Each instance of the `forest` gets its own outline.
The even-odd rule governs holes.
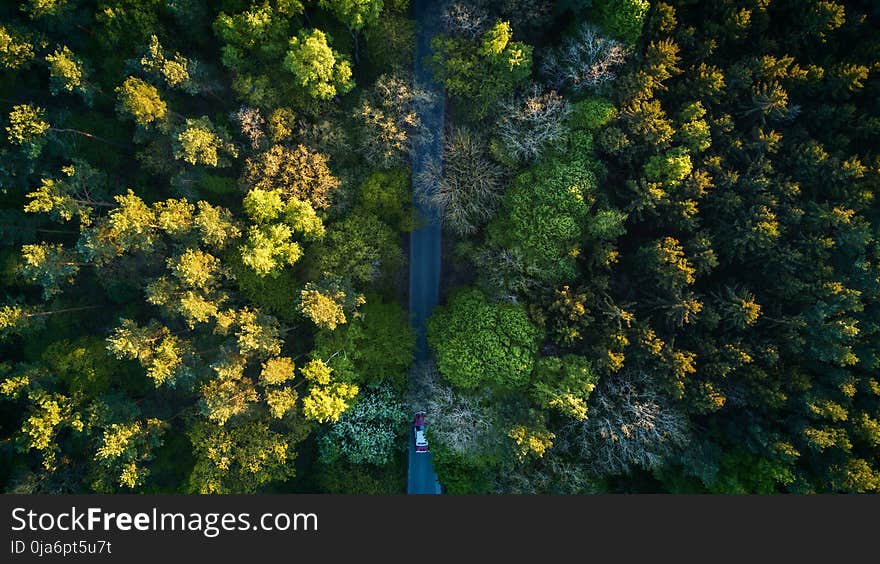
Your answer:
[[[428,440],[439,480],[449,494],[742,493],[880,493],[880,123],[880,3],[863,0],[437,0],[438,19],[419,18],[415,0],[27,0],[0,4],[0,490],[9,493],[405,493],[413,412],[426,411]],[[420,360],[409,310],[410,235],[428,222],[421,209],[435,209],[442,223],[440,302],[424,328],[431,358]],[[440,158],[414,168],[415,154],[439,142]],[[443,106],[444,126],[430,128],[423,116]],[[417,59],[417,38],[430,35],[429,56]],[[416,66],[430,70],[433,85],[417,80]]]

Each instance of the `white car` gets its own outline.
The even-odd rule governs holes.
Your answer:
[[[414,420],[415,450],[416,453],[424,453],[428,452],[428,443],[425,436],[426,422],[426,415],[424,411],[416,413]]]

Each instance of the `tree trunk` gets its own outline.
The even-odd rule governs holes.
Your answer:
[[[33,313],[25,315],[26,318],[42,316],[71,312],[98,309],[105,306],[97,305],[95,306],[86,306],[73,308],[69,308],[44,312]]]
[[[126,149],[130,148],[130,145],[125,145],[112,141],[106,139],[89,133],[74,129],[62,128],[50,128],[50,132],[51,131],[58,133],[74,133],[85,137],[103,142],[117,147]]]
[[[352,31],[353,43],[353,56],[355,64],[357,64],[360,62],[359,57],[359,32],[355,31]]]

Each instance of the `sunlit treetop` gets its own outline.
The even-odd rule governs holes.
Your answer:
[[[331,11],[348,27],[353,30],[359,30],[376,22],[381,14],[383,6],[383,0],[319,0],[319,6]]]
[[[21,104],[13,107],[9,115],[9,124],[6,129],[10,143],[21,145],[31,142],[38,138],[48,131],[50,127],[49,123],[45,121],[46,112],[43,108],[30,104]]]
[[[174,152],[175,157],[193,165],[199,164],[214,167],[228,165],[227,155],[233,158],[238,156],[238,149],[229,139],[227,132],[214,126],[207,116],[195,119],[187,119],[185,125],[176,136]]]
[[[57,92],[63,90],[70,92],[79,89],[83,86],[83,66],[81,61],[75,57],[68,47],[64,46],[52,53],[46,56],[46,60],[49,65],[53,91]]]
[[[116,90],[118,97],[118,108],[121,113],[131,115],[139,126],[162,125],[168,115],[168,108],[155,87],[136,77],[128,77]]]
[[[30,17],[35,19],[40,17],[58,15],[68,4],[68,0],[29,0],[20,8],[24,11],[28,13]]]
[[[0,24],[0,66],[9,69],[17,69],[22,68],[29,64],[34,57],[34,51],[33,47],[26,39],[11,28]]]
[[[295,37],[290,39],[289,48],[283,62],[283,67],[295,76],[298,84],[310,97],[320,100],[328,100],[339,94],[345,94],[353,88],[352,71],[350,64],[343,56],[330,47],[328,37],[324,32],[314,29],[310,31],[304,29]]]

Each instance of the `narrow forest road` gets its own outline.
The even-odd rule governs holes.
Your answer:
[[[417,334],[416,361],[426,360],[429,356],[425,333],[425,322],[438,302],[441,260],[441,230],[438,214],[433,208],[422,205],[416,198],[415,206],[426,220],[426,225],[411,233],[410,250],[409,307],[411,323]],[[430,54],[430,41],[440,26],[440,3],[435,0],[414,0],[414,15],[416,22],[415,83],[421,88],[436,93],[436,103],[421,114],[420,119],[434,134],[431,141],[415,149],[412,160],[413,186],[414,198],[419,188],[417,179],[428,163],[441,158],[444,117],[444,97],[441,87],[434,81],[431,71],[424,66],[424,58]],[[411,429],[410,436],[407,494],[440,494],[441,490],[432,462],[432,453],[415,453],[414,437]]]

